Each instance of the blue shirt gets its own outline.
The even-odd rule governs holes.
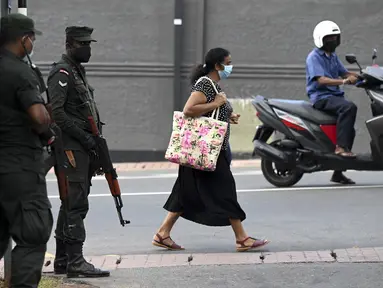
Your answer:
[[[333,96],[344,97],[344,91],[338,86],[333,86],[319,85],[316,78],[322,76],[334,79],[338,79],[348,72],[335,53],[333,53],[329,56],[321,49],[316,48],[311,51],[306,60],[306,92],[310,99],[313,104],[319,100],[324,99],[328,97]]]

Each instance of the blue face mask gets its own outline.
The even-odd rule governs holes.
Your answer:
[[[222,66],[224,66],[224,70],[220,70],[218,71],[220,79],[227,79],[231,73],[233,68],[233,65],[223,65],[222,63]]]

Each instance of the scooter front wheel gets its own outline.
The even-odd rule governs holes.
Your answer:
[[[277,187],[290,187],[294,185],[302,179],[304,173],[296,169],[286,168],[282,165],[263,158],[261,160],[261,169],[264,176],[267,181],[273,185]]]

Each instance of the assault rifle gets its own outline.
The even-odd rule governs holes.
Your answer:
[[[113,166],[109,153],[109,151],[106,140],[100,133],[98,129],[95,121],[93,116],[88,116],[88,120],[91,128],[92,133],[97,143],[97,150],[100,163],[100,172],[104,173],[106,179],[109,186],[110,192],[114,199],[116,208],[120,223],[123,227],[131,222],[128,220],[124,220],[122,214],[121,210],[123,206],[123,203],[121,197],[121,193],[119,183],[117,178],[118,176],[116,170]]]
[[[123,205],[120,188],[118,180],[118,176],[116,170],[113,166],[109,153],[109,149],[105,138],[101,134],[96,124],[95,117],[99,118],[98,117],[95,108],[91,102],[93,101],[93,97],[89,91],[89,86],[86,78],[83,72],[79,68],[78,71],[88,91],[88,95],[87,99],[84,99],[88,106],[90,114],[89,113],[88,119],[90,126],[92,135],[93,135],[97,144],[97,149],[100,166],[98,171],[104,174],[108,184],[111,194],[114,199],[116,208],[120,223],[123,227],[127,224],[131,224],[129,220],[124,220],[121,212]]]

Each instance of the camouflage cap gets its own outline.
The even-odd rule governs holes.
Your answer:
[[[34,21],[30,18],[22,14],[18,13],[13,13],[2,17],[0,21],[1,29],[1,33],[4,34],[11,36],[20,36],[24,35],[28,33],[33,33],[37,35],[42,35],[42,32],[36,29],[35,30],[35,25]]]
[[[91,35],[94,29],[86,26],[70,26],[66,28],[65,31],[67,37],[70,37],[75,40],[81,42],[97,42],[96,40],[91,37]]]

